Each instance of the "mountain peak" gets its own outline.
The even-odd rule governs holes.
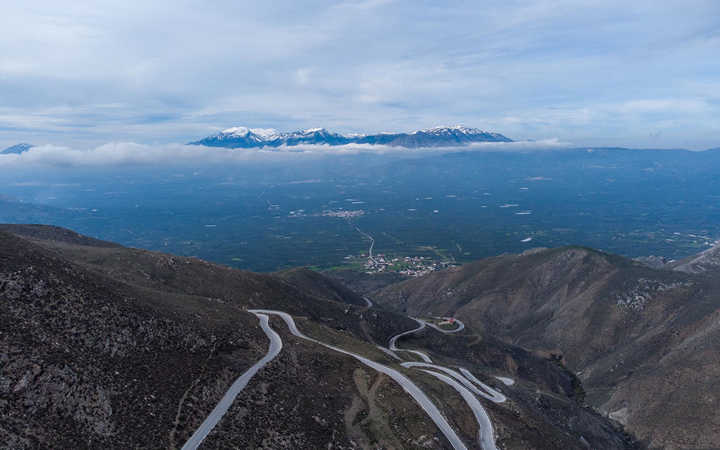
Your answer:
[[[280,134],[277,130],[270,128],[265,129],[263,128],[250,128],[242,126],[238,126],[236,127],[232,127],[222,131],[219,135],[247,136],[251,134],[261,137],[265,139],[273,136],[277,136]]]
[[[303,131],[302,132],[302,133],[306,134],[317,133],[321,133],[326,132],[328,131],[324,128],[311,128]]]
[[[426,133],[430,134],[447,133],[477,134],[485,133],[484,131],[477,128],[470,128],[460,125],[453,126],[437,126],[427,129],[417,131],[414,133]]]
[[[20,154],[25,152],[34,146],[32,144],[24,143],[20,143],[15,145],[14,145],[3,150],[0,153],[5,155],[10,154]]]

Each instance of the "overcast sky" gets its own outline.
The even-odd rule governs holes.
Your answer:
[[[79,146],[121,141],[148,144],[190,141],[234,125],[290,130],[320,126],[342,132],[406,131],[438,125],[459,124],[500,132],[514,139],[554,139],[579,145],[706,148],[720,146],[720,4],[717,0],[457,1],[421,1],[363,0],[339,2],[315,1],[112,1],[26,1],[4,2],[0,21],[0,146],[19,142]]]

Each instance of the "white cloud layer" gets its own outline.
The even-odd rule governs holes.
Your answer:
[[[81,149],[49,145],[34,147],[22,154],[0,155],[0,168],[21,168],[44,167],[64,168],[85,167],[117,167],[122,166],[187,165],[238,164],[246,162],[280,162],[311,158],[328,157],[359,154],[385,154],[397,156],[416,156],[461,151],[475,151],[512,152],[552,150],[569,148],[570,144],[554,139],[533,142],[488,143],[475,143],[464,147],[430,148],[411,149],[378,145],[354,144],[342,146],[307,145],[262,149],[232,149],[179,144],[162,144],[152,145],[133,143],[109,143],[87,149]]]

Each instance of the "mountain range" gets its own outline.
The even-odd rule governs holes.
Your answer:
[[[479,142],[512,142],[510,139],[498,133],[484,131],[479,129],[460,126],[452,127],[438,127],[406,133],[353,134],[347,135],[331,132],[323,128],[315,128],[291,132],[280,132],[274,129],[265,129],[241,127],[232,127],[217,134],[194,142],[190,142],[191,145],[202,145],[212,147],[243,148],[255,148],[305,145],[324,145],[335,146],[351,144],[381,145],[412,148],[462,146]]]
[[[720,246],[716,246],[696,256],[655,269],[621,257],[582,247],[531,250],[519,255],[502,255],[387,286],[373,293],[372,298],[381,305],[412,316],[451,315],[508,343],[556,357],[580,379],[588,404],[604,415],[620,422],[650,448],[681,449],[701,449],[718,448],[720,433],[717,403],[720,399],[720,366],[717,355],[720,339],[720,287],[718,283]]]
[[[301,268],[261,275],[195,259],[123,247],[60,228],[37,225],[2,225],[0,233],[0,447],[16,449],[43,448],[187,448],[296,448],[555,449],[630,449],[643,448],[620,425],[587,407],[583,385],[557,356],[535,352],[494,337],[481,322],[449,324],[429,317],[417,320],[381,307],[326,275]]]
[[[0,442],[13,449],[84,446],[90,448],[178,448],[195,437],[233,386],[268,353],[268,340],[275,332],[275,354],[244,386],[202,441],[202,448],[331,448],[637,449],[717,449],[720,391],[717,345],[720,340],[720,244],[687,259],[654,266],[584,247],[539,248],[485,259],[407,279],[349,271],[321,273],[301,268],[266,274],[238,270],[197,259],[123,247],[60,228],[41,225],[0,225]],[[422,408],[417,396],[424,396],[433,407]],[[458,383],[476,391],[461,393]]]

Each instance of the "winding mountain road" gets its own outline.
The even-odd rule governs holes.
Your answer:
[[[432,363],[432,359],[426,354],[422,352],[415,350],[411,350],[401,349],[396,346],[396,343],[398,339],[404,336],[416,333],[424,329],[428,325],[424,321],[417,319],[413,318],[419,325],[417,328],[406,331],[396,335],[391,338],[389,342],[389,350],[395,352],[400,351],[412,353],[418,355],[421,359],[427,363]]]
[[[464,323],[458,319],[454,319],[454,322],[457,323],[457,328],[449,330],[440,327],[432,323],[428,322],[427,321],[427,325],[443,333],[448,334],[456,333],[462,331],[465,327]],[[449,320],[451,318],[445,317],[434,317],[437,319]]]
[[[239,393],[245,388],[248,383],[256,373],[279,354],[283,345],[280,336],[270,327],[268,315],[260,313],[253,313],[259,318],[261,327],[269,339],[270,343],[267,354],[260,360],[238,378],[236,380],[204,421],[183,446],[181,450],[196,450],[204,440],[223,417],[230,407]]]
[[[459,369],[462,374],[455,370],[450,368],[434,364],[415,362],[404,362],[400,364],[405,368],[414,367],[418,367],[429,368],[444,372],[463,384],[468,389],[474,393],[495,403],[502,403],[507,400],[506,396],[498,391],[481,382],[466,369],[460,367]],[[481,386],[483,390],[478,389],[475,385]]]
[[[300,331],[291,315],[281,311],[262,309],[254,309],[248,311],[258,317],[262,329],[269,338],[270,343],[267,354],[237,379],[208,416],[183,446],[181,450],[194,450],[198,448],[226,413],[239,393],[244,389],[255,374],[279,354],[283,347],[282,338],[270,327],[269,316],[274,315],[282,319],[292,334],[297,337],[354,358],[363,364],[388,376],[400,385],[415,401],[435,424],[455,450],[466,450],[466,446],[438,408],[418,386],[406,376],[397,370],[354,353],[307,336]],[[419,319],[413,319],[418,323],[418,327],[395,335],[389,340],[389,348],[377,347],[396,359],[402,360],[395,352],[402,351],[412,353],[422,358],[424,362],[401,362],[404,368],[417,368],[451,386],[459,393],[473,412],[478,425],[478,442],[483,450],[497,450],[492,423],[489,416],[476,396],[498,403],[506,402],[506,396],[483,383],[464,368],[453,369],[432,363],[431,357],[417,350],[405,350],[397,347],[398,338],[419,332],[429,326],[443,333],[455,333],[464,329],[464,324],[458,320],[458,329],[446,330]],[[495,377],[509,386],[512,379]],[[372,302],[367,299],[368,307],[372,306]]]
[[[494,432],[491,420],[483,407],[476,397],[465,387],[452,378],[437,372],[429,370],[421,369],[422,371],[439,379],[454,388],[460,394],[472,411],[478,424],[478,442],[483,450],[498,450],[495,443]]]
[[[431,359],[424,353],[412,350],[405,350],[397,348],[397,340],[401,337],[421,331],[427,326],[446,334],[457,333],[465,328],[464,323],[456,319],[458,325],[456,329],[448,330],[439,327],[432,323],[426,322],[419,319],[415,319],[420,325],[416,328],[393,336],[389,342],[390,351],[401,351],[410,352],[420,355],[425,362],[401,362],[402,366],[408,368],[415,367],[453,387],[461,396],[472,411],[478,425],[478,443],[483,450],[497,450],[494,434],[494,429],[490,418],[486,411],[475,395],[482,397],[495,403],[504,403],[507,399],[505,395],[483,383],[465,368],[457,368],[460,372],[450,368],[432,363]],[[512,380],[504,377],[504,380]]]
[[[402,361],[402,358],[401,358],[393,351],[385,347],[379,346],[378,344],[377,348],[387,354],[393,358],[397,360]]]
[[[421,389],[407,377],[398,371],[389,367],[371,360],[362,356],[309,337],[305,335],[298,329],[294,320],[289,314],[280,311],[259,309],[249,311],[253,313],[260,314],[277,315],[284,321],[293,335],[354,358],[364,364],[374,369],[387,375],[399,384],[418,404],[428,415],[438,427],[445,436],[454,449],[458,450],[467,449],[466,446],[450,425],[437,407]]]
[[[470,372],[464,368],[459,368],[460,372],[468,379],[474,383],[480,386],[490,394],[489,397],[483,394],[479,394],[496,403],[501,403],[506,401],[506,396],[490,387],[479,380]]]

